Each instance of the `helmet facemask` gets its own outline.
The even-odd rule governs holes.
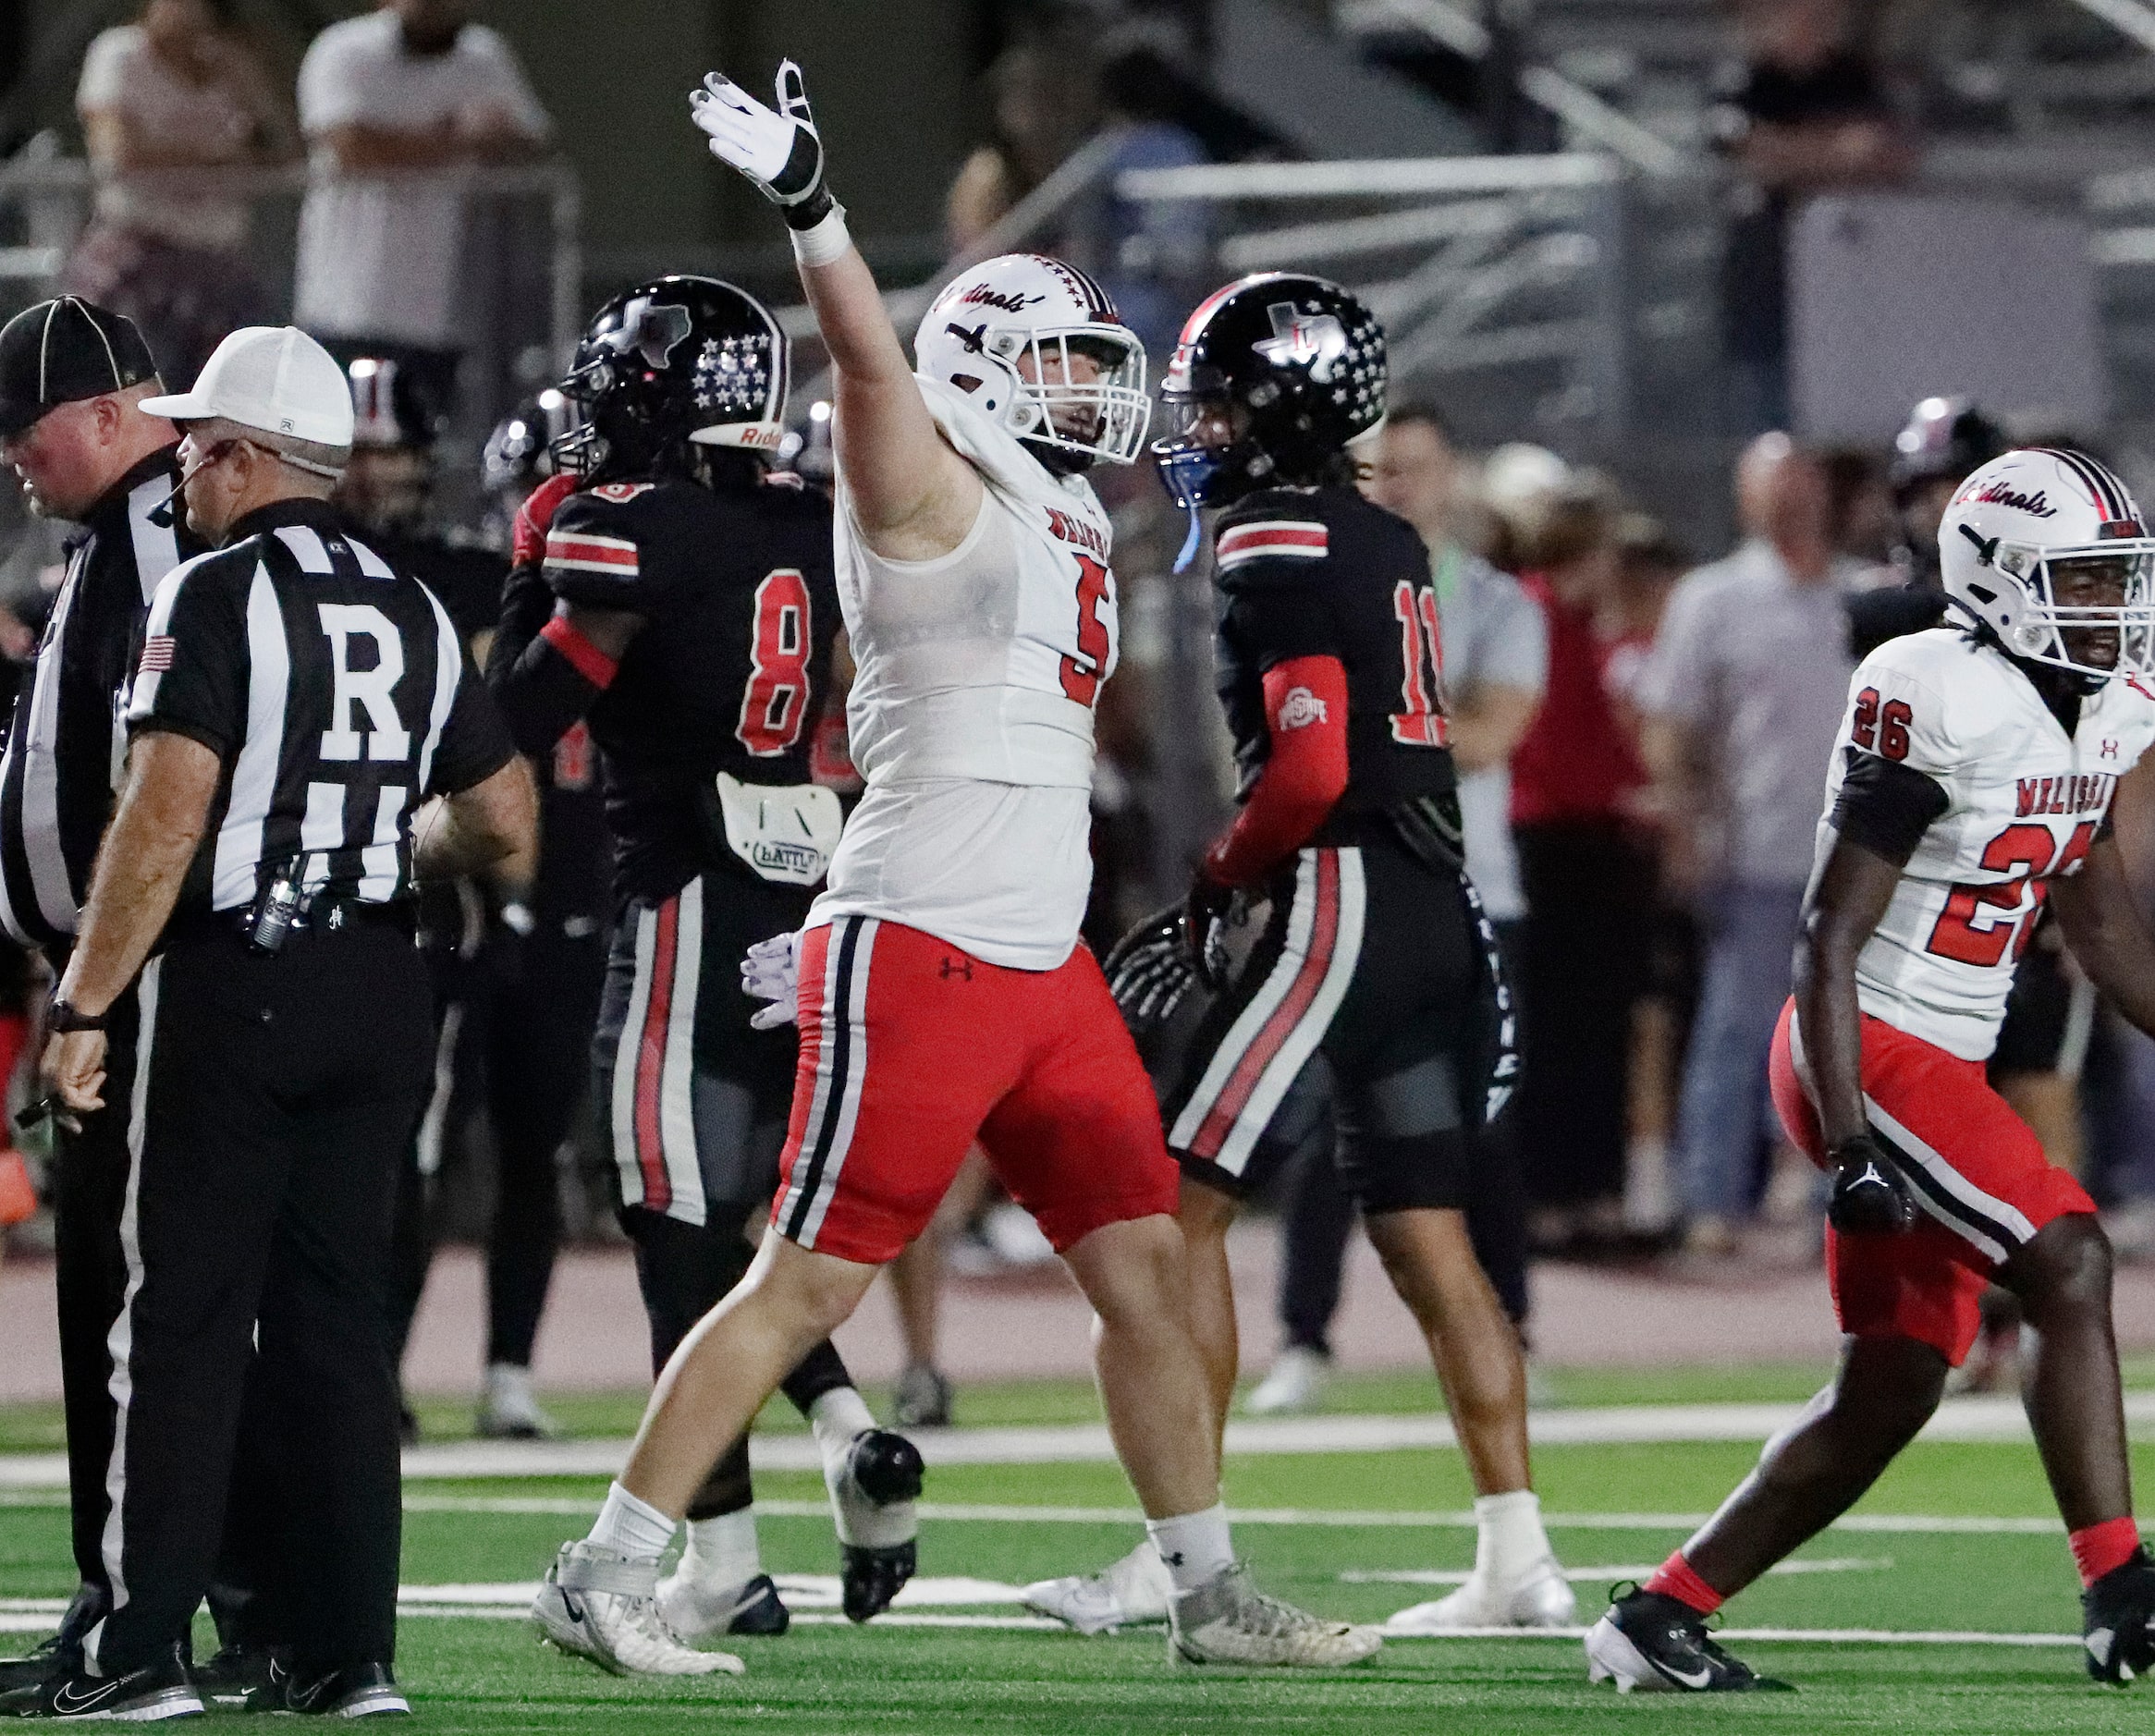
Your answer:
[[[1133,334],[1118,325],[1086,324],[1044,331],[988,324],[976,335],[984,352],[1003,362],[1014,377],[1017,397],[1007,425],[1022,441],[1056,451],[1118,464],[1131,464],[1142,448],[1151,412],[1144,348]],[[1091,379],[1081,377],[1086,363],[1096,372]]]
[[[2155,674],[2155,538],[2128,537],[2079,545],[2046,546],[2003,542],[1990,544],[1963,525],[1962,534],[1983,548],[1982,564],[2020,592],[2022,602],[2011,625],[1994,629],[2011,655],[2099,681]],[[2123,569],[2120,602],[2095,604],[2059,601],[2061,587],[2075,589],[2073,568],[2094,566]],[[2073,640],[2090,632],[2114,632],[2118,646],[2114,661],[2107,664],[2076,656]]]

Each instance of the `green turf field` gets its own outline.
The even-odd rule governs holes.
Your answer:
[[[407,1611],[399,1669],[429,1729],[447,1731],[746,1730],[832,1736],[856,1731],[1187,1732],[1207,1730],[1509,1732],[1668,1728],[1975,1732],[2140,1730],[2155,1722],[2155,1699],[2088,1683],[2075,1647],[2076,1586],[2031,1447],[1926,1443],[1911,1450],[1848,1524],[1803,1551],[1801,1571],[1774,1574],[1730,1607],[1728,1626],[1795,1635],[1733,1643],[1757,1669],[1796,1681],[1800,1693],[1716,1701],[1619,1696],[1587,1689],[1576,1640],[1394,1641],[1371,1666],[1292,1678],[1172,1668],[1157,1630],[1096,1641],[1016,1626],[1023,1612],[1007,1601],[916,1607],[909,1622],[847,1628],[807,1590],[794,1599],[803,1621],[786,1639],[737,1642],[750,1673],[671,1685],[616,1681],[540,1648],[520,1619]],[[1471,1498],[1457,1453],[1412,1451],[1250,1457],[1230,1465],[1230,1501],[1262,1516],[1237,1535],[1266,1585],[1325,1612],[1371,1620],[1443,1590],[1400,1576],[1465,1569],[1473,1533],[1451,1520]],[[923,1576],[993,1582],[966,1595],[1107,1562],[1136,1538],[1127,1489],[1111,1465],[953,1466],[931,1473],[921,1549]],[[1750,1465],[1753,1446],[1698,1444],[1549,1447],[1537,1456],[1538,1483],[1566,1565],[1600,1573],[1579,1583],[1583,1613],[1596,1609],[1607,1581],[1656,1562]],[[479,1604],[504,1608],[595,1506],[603,1485],[588,1478],[410,1485],[403,1556],[408,1595],[451,1585]],[[65,1595],[71,1587],[59,1498],[28,1491],[0,1498],[0,1613]],[[781,1575],[830,1575],[837,1556],[811,1475],[762,1478],[765,1565]],[[1804,1389],[1808,1371],[1749,1372],[1724,1385],[1707,1373],[1607,1382],[1595,1400],[1782,1396]],[[978,1421],[1046,1421],[1066,1416],[1074,1395],[1053,1388],[974,1394]],[[2014,1636],[2014,1642],[1889,1643],[1915,1633]],[[1828,1631],[1877,1633],[1873,1642],[1800,1637]],[[2155,1470],[2154,1445],[2142,1451],[2142,1487]]]

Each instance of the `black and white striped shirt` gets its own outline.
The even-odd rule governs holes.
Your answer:
[[[85,516],[83,534],[70,542],[65,576],[52,606],[34,664],[23,676],[0,769],[0,925],[18,942],[43,948],[65,949],[76,933],[97,849],[119,788],[126,737],[121,721],[143,620],[155,589],[169,571],[204,546],[167,505],[179,478],[175,448],[167,447],[135,465]]]
[[[131,729],[182,733],[214,750],[225,767],[208,828],[174,916],[245,908],[280,874],[301,858],[304,886],[365,902],[389,902],[411,890],[410,813],[429,795],[470,789],[510,761],[515,750],[447,611],[431,592],[349,533],[335,510],[321,501],[291,499],[261,509],[236,524],[225,547],[178,567],[160,585],[151,606],[127,719]]]

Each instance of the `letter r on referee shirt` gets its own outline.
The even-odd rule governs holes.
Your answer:
[[[400,725],[392,692],[404,672],[405,662],[398,630],[389,617],[373,605],[319,604],[321,624],[331,643],[335,687],[331,727],[323,732],[321,756],[329,761],[356,761],[362,757],[361,736],[368,735],[363,756],[374,760],[403,760],[409,752],[409,734]],[[360,671],[351,668],[351,640],[361,633],[373,640],[375,649],[374,667]],[[352,726],[354,703],[364,711],[370,728],[365,732]]]

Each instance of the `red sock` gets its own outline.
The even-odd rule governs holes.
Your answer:
[[[1648,1593],[1672,1597],[1703,1615],[1710,1615],[1720,1607],[1723,1597],[1698,1576],[1685,1559],[1682,1552],[1678,1550],[1646,1583],[1643,1589]]]
[[[2130,1559],[2140,1544],[2140,1535],[2135,1519],[2128,1515],[2070,1533],[2068,1540],[2085,1588]]]

